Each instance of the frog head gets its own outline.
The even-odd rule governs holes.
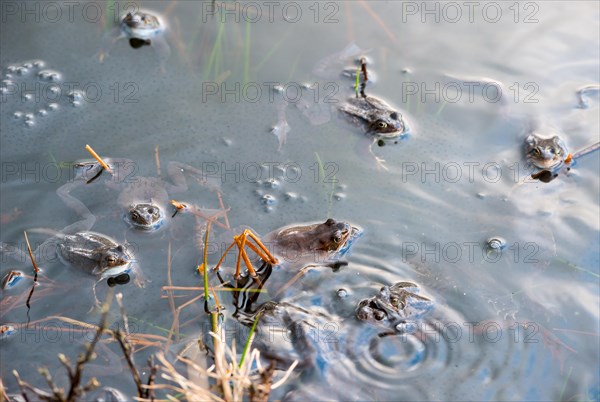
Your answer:
[[[153,231],[159,228],[164,222],[164,215],[161,208],[157,205],[152,203],[140,203],[136,204],[132,204],[125,216],[125,220],[133,227],[137,229],[149,231]]]
[[[568,154],[565,146],[563,142],[557,135],[550,138],[542,138],[535,134],[531,134],[526,138],[525,143],[526,158],[530,163],[539,168],[544,169],[551,169],[557,167],[564,161]]]

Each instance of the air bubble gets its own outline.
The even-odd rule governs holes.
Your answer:
[[[13,73],[17,71],[17,66],[12,65],[7,67],[7,71],[10,73]]]
[[[6,86],[13,85],[14,83],[13,81],[9,79],[6,79],[2,81],[2,85]]]
[[[29,62],[25,63],[24,62],[23,67],[24,67],[28,69],[31,69],[33,66],[33,64]]]
[[[83,95],[81,91],[76,90],[68,93],[67,97],[68,97],[70,103],[74,106],[78,106],[80,105],[82,100],[83,100]]]
[[[60,80],[61,76],[58,72],[50,70],[43,70],[38,73],[38,78],[42,80],[55,82],[59,80]]]
[[[267,206],[264,208],[264,212],[269,213],[273,212],[274,210],[275,209],[271,206]]]
[[[43,116],[47,116],[48,113],[47,110],[43,109],[40,109],[37,113],[39,114],[37,115]]]
[[[287,201],[296,200],[298,198],[298,194],[297,194],[293,192],[286,192],[284,195],[285,200]]]
[[[279,188],[281,185],[281,184],[278,180],[273,178],[274,179],[269,179],[264,182],[264,186],[268,188],[275,189]]]
[[[417,329],[417,324],[414,322],[405,322],[397,324],[395,328],[398,333],[405,334],[411,334],[416,332],[418,328]]]
[[[30,94],[25,94],[24,93],[23,98],[25,101],[29,101],[33,99],[32,95]]]
[[[342,193],[335,193],[333,196],[334,200],[338,201],[342,201],[343,200],[347,197],[346,194]]]
[[[48,108],[50,111],[54,111],[54,110],[58,109],[58,104],[56,103],[50,103],[49,105],[48,103]]]
[[[28,120],[32,120],[34,119],[34,115],[32,113],[29,113],[25,114],[25,119]]]
[[[336,291],[336,295],[340,298],[346,298],[348,295],[348,293],[346,289],[341,288]]]
[[[504,238],[500,237],[492,237],[487,240],[487,245],[490,249],[499,250],[503,249],[506,245],[506,241]]]
[[[33,66],[39,68],[41,68],[45,66],[45,62],[41,60],[37,60],[33,62]]]
[[[33,120],[25,120],[24,123],[27,127],[31,127],[35,125],[35,121]]]
[[[13,118],[18,119],[19,119],[23,117],[23,113],[18,111],[13,113]]]
[[[19,75],[24,75],[28,73],[29,71],[28,69],[22,66],[16,69],[16,73]]]
[[[266,194],[261,197],[261,202],[266,205],[276,205],[278,202],[276,198],[272,195],[268,194]]]

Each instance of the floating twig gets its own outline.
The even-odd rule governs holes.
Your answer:
[[[90,146],[86,144],[86,145],[85,149],[95,158],[102,167],[110,173],[113,174],[113,173],[109,166],[105,162]]]

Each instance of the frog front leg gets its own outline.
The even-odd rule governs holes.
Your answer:
[[[106,33],[103,37],[101,47],[97,53],[95,57],[102,63],[107,56],[108,56],[110,51],[116,42],[121,39],[127,36],[122,32],[121,28],[117,26],[112,29]]]
[[[378,169],[389,170],[385,165],[385,160],[376,156],[373,150],[373,146],[378,142],[377,138],[371,135],[366,134],[361,137],[357,142],[355,148],[355,152],[362,157],[362,158],[371,162],[370,164],[375,166]]]
[[[169,194],[174,193],[181,193],[187,191],[188,188],[186,179],[184,173],[188,174],[195,178],[198,183],[217,193],[221,194],[220,180],[209,176],[201,170],[179,162],[169,162],[167,169],[169,177],[172,182],[172,184],[167,183],[166,187]]]

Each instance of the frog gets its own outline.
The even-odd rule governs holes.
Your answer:
[[[385,285],[373,296],[360,300],[356,297],[339,298],[334,296],[332,300],[328,300],[326,295],[300,295],[292,300],[274,301],[266,302],[253,317],[243,324],[248,325],[258,319],[254,344],[261,352],[261,357],[274,362],[277,369],[285,370],[295,361],[300,370],[301,384],[309,383],[315,378],[327,378],[345,386],[333,387],[338,393],[334,399],[346,399],[357,398],[355,393],[366,392],[360,383],[351,381],[347,373],[352,373],[357,364],[364,360],[364,355],[378,352],[370,350],[379,344],[384,345],[383,337],[401,349],[404,344],[409,351],[411,342],[407,339],[420,336],[416,333],[417,323],[433,308],[434,302],[430,299],[419,294],[419,286],[413,282],[402,281],[389,285]],[[292,386],[288,392],[289,397],[299,391]],[[361,399],[370,399],[363,395]]]
[[[333,261],[337,261],[347,253],[357,238],[361,236],[363,230],[349,223],[329,218],[323,222],[284,226],[271,232],[264,236],[263,241],[276,257],[280,260],[280,264],[290,265],[297,269],[322,263],[326,264]]]
[[[50,256],[46,253],[51,250],[63,264],[71,266],[78,270],[96,277],[96,281],[92,288],[96,306],[101,305],[96,295],[96,286],[105,279],[117,277],[126,273],[134,276],[134,283],[142,289],[148,281],[144,276],[132,253],[128,250],[126,245],[120,243],[106,235],[91,231],[96,219],[89,209],[79,200],[72,196],[70,192],[77,183],[70,182],[57,189],[57,195],[79,215],[81,219],[57,232],[53,232],[53,236],[41,243],[32,254]],[[22,251],[4,243],[0,243],[0,251],[20,261],[26,261],[29,257]]]
[[[550,138],[544,138],[534,133],[532,133],[525,138],[525,149],[527,161],[539,169],[555,169],[563,164],[568,154],[567,148],[561,138],[556,135]]]
[[[263,293],[268,301],[279,300],[300,284],[310,286],[309,281],[303,276],[313,269],[324,268],[329,268],[336,271],[348,263],[340,260],[348,253],[355,242],[363,233],[362,229],[349,223],[328,218],[324,222],[288,225],[272,231],[263,237],[262,242],[278,262],[272,264],[264,261],[257,257],[251,262],[256,269],[257,277],[253,278],[248,272],[236,281],[233,294],[235,308],[234,317],[239,318],[245,314],[251,314],[263,304],[258,302]]]
[[[557,134],[549,138],[544,138],[536,133],[532,133],[525,138],[525,148],[526,158],[528,162],[535,170],[531,175],[532,178],[547,183],[555,179],[562,173],[568,173],[577,160],[599,149],[600,147],[600,141],[592,144],[572,154],[568,150],[563,140]]]
[[[115,27],[110,31],[105,34],[102,47],[97,56],[102,63],[115,43],[119,40],[124,38],[128,39],[131,47],[137,49],[146,46],[150,46],[154,48],[160,60],[161,70],[164,70],[164,66],[170,55],[170,48],[165,37],[165,25],[157,14],[147,11],[139,10],[128,12],[121,17],[119,25]]]
[[[105,180],[105,186],[118,192],[117,204],[123,219],[129,227],[135,230],[148,233],[155,232],[167,226],[174,216],[170,200],[172,195],[185,192],[188,188],[184,172],[188,173],[203,185],[220,196],[220,181],[208,177],[200,170],[185,164],[177,162],[168,162],[167,171],[170,181],[166,181],[159,177],[152,177],[136,176],[137,166],[134,161],[124,158],[104,158],[105,162],[112,172],[109,179]],[[75,179],[71,182],[65,184],[60,191],[65,194],[78,187],[84,187],[97,179],[105,169],[95,160],[93,161],[80,161],[75,164]],[[77,203],[68,203],[68,197],[63,195],[62,199],[73,209],[77,209]],[[184,206],[188,204],[180,204]]]
[[[382,100],[372,96],[365,95],[364,97],[360,96],[348,98],[339,108],[342,113],[348,116],[349,120],[355,125],[360,127],[367,133],[379,140],[393,140],[407,135],[407,125],[403,118],[402,114]]]
[[[384,325],[392,331],[385,334],[401,333],[409,331],[413,328],[415,320],[421,317],[433,307],[433,302],[428,298],[418,294],[420,289],[418,285],[412,282],[406,282],[398,282],[391,286],[383,286],[377,295],[361,300],[358,304],[356,310],[356,316],[359,320],[378,325]]]
[[[371,94],[365,94],[365,86],[373,80],[367,76],[366,59],[362,51],[355,44],[351,44],[344,49],[332,55],[317,63],[313,72],[321,78],[331,78],[327,72],[332,65],[337,66],[341,62],[353,58],[359,63],[358,67],[347,68],[337,72],[338,77],[353,77],[347,72],[361,70],[358,79],[361,85],[360,91],[356,88],[356,94],[339,100],[333,96],[337,93],[338,85],[331,82],[326,83],[323,88],[326,95],[323,100],[310,96],[319,93],[318,83],[314,84],[301,86],[302,94],[294,104],[313,125],[321,125],[331,121],[331,114],[337,114],[354,127],[359,129],[363,135],[356,146],[358,154],[363,154],[367,150],[370,159],[376,162],[378,168],[385,168],[384,160],[376,156],[371,147],[376,143],[380,146],[403,139],[408,138],[411,131],[406,118],[397,107],[391,106],[383,100]],[[279,152],[287,140],[287,135],[291,130],[286,118],[287,101],[283,100],[276,100],[278,121],[270,131],[277,136],[279,141]],[[276,91],[286,95],[283,87],[275,87]],[[354,85],[357,80],[355,75],[353,81]],[[330,109],[329,104],[337,105]]]

